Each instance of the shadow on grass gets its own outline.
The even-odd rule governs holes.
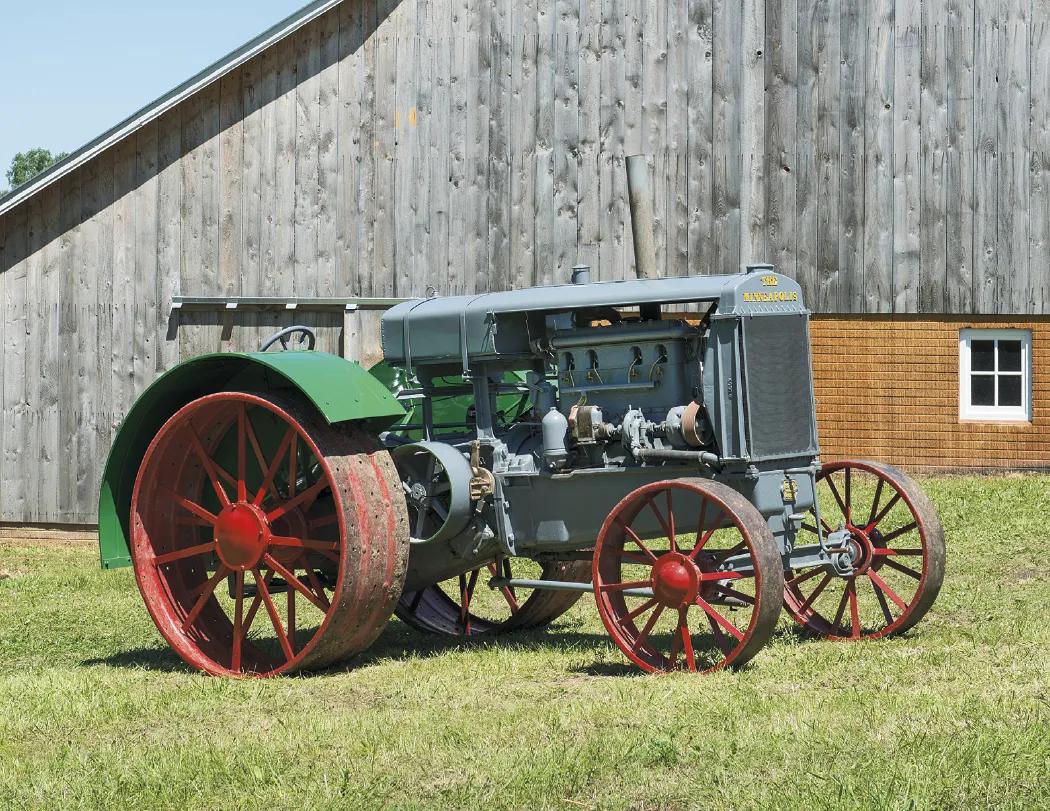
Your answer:
[[[522,651],[543,649],[554,652],[570,653],[585,657],[591,652],[595,663],[578,665],[569,668],[570,672],[593,677],[623,678],[644,675],[639,669],[625,660],[613,662],[600,660],[610,651],[615,650],[613,643],[605,633],[577,631],[557,623],[547,628],[466,639],[424,634],[393,618],[373,645],[353,658],[313,672],[300,674],[306,677],[351,672],[383,661],[434,658],[455,651],[466,651],[499,648]],[[140,669],[173,673],[193,673],[194,669],[185,664],[168,646],[138,648],[82,661],[82,665]],[[813,639],[802,628],[782,625],[773,635],[773,639],[798,644]],[[698,650],[709,642],[713,648],[713,639],[701,638],[697,640]]]

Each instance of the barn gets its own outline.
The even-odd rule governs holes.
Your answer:
[[[871,0],[494,0],[318,0],[267,31],[0,200],[0,460],[0,523],[87,526],[95,522],[98,479],[115,429],[139,392],[181,358],[209,351],[254,348],[266,333],[295,322],[316,327],[322,348],[367,362],[375,357],[377,313],[395,299],[565,282],[578,261],[603,281],[634,275],[623,158],[644,153],[650,161],[659,269],[668,276],[735,272],[747,262],[768,261],[800,281],[814,316],[815,374],[823,454],[872,456],[919,470],[1050,467],[1050,322],[1050,6],[1040,0]]]

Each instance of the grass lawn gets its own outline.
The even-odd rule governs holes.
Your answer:
[[[266,681],[223,681],[189,672],[165,646],[141,603],[130,571],[100,572],[95,549],[0,543],[0,669],[0,807],[281,808],[466,807],[479,808],[1050,808],[1050,566],[1050,476],[923,478],[945,521],[949,563],[943,591],[928,618],[903,639],[849,644],[805,640],[786,618],[770,645],[744,670],[708,676],[637,674],[608,640],[589,596],[546,631],[469,644],[427,638],[393,620],[375,646],[352,664],[314,675]]]

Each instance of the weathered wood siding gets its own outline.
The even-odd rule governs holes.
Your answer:
[[[623,157],[640,151],[652,156],[659,265],[669,274],[731,272],[749,260],[770,260],[802,281],[811,307],[825,312],[1042,313],[1050,291],[1050,4],[1044,0],[578,0],[349,0],[0,219],[0,403],[0,521],[92,521],[98,477],[114,428],[138,392],[180,357],[209,350],[248,347],[290,317],[227,313],[169,315],[172,294],[413,295],[432,287],[445,294],[564,281],[576,261],[589,262],[602,280],[631,274]],[[321,327],[323,347],[339,351],[342,318],[298,315]],[[367,346],[371,328],[359,324],[347,341]]]

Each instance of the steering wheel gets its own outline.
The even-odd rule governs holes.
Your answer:
[[[283,351],[289,351],[289,338],[297,333],[300,336],[297,342],[300,347],[305,341],[307,344],[306,350],[314,350],[316,345],[316,335],[312,329],[306,326],[300,325],[295,325],[284,329],[276,333],[263,342],[258,351],[264,352],[268,350],[276,343],[280,343]]]

